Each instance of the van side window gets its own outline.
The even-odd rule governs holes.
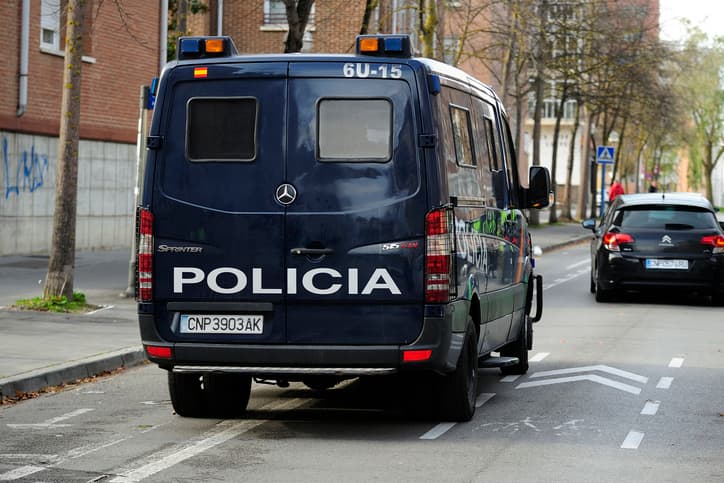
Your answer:
[[[500,166],[497,153],[495,147],[495,137],[494,132],[493,123],[492,119],[485,117],[483,120],[484,125],[485,139],[486,148],[489,153],[489,169],[492,171],[500,171]]]
[[[392,154],[392,103],[386,99],[322,99],[318,104],[318,124],[317,128],[318,150],[318,160],[323,161],[390,161]]]
[[[190,98],[187,105],[186,146],[186,157],[191,161],[251,161],[255,158],[256,152],[257,99],[245,97],[216,98],[212,97]]]
[[[472,145],[472,141],[470,115],[469,110],[454,105],[450,105],[450,111],[452,123],[454,145],[457,163],[462,166],[476,166],[476,162]]]

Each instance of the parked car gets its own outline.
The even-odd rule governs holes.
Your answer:
[[[724,222],[717,222],[716,211],[707,199],[697,193],[646,193],[619,196],[612,202],[598,227],[595,219],[583,220],[582,226],[593,231],[594,236],[591,241],[591,270],[590,289],[598,302],[608,301],[619,292],[627,290],[661,289],[673,289],[710,295],[715,303],[724,304]]]

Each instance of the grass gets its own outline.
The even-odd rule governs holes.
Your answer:
[[[42,297],[37,297],[29,299],[21,299],[16,301],[14,307],[23,310],[48,311],[48,312],[75,313],[96,309],[98,306],[87,304],[85,294],[80,292],[74,292],[72,300],[68,300],[66,296],[52,297],[46,300]]]

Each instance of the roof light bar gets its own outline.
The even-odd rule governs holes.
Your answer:
[[[219,37],[179,37],[177,45],[177,60],[199,59],[219,57],[225,57],[238,55],[238,52],[230,36],[221,36]]]
[[[356,51],[357,55],[361,55],[383,57],[387,57],[408,58],[412,57],[412,49],[409,35],[363,35],[357,36],[356,43]]]

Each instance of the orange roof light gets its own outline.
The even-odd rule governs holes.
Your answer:
[[[365,38],[360,38],[359,49],[360,52],[377,52],[379,49],[379,38],[373,37],[369,37]]]
[[[207,53],[224,53],[224,39],[217,38],[215,39],[207,39],[205,42],[205,49]]]

